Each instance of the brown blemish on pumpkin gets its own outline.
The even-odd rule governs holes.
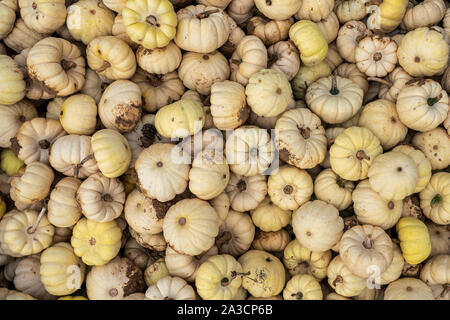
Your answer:
[[[122,131],[129,131],[134,128],[134,127],[139,120],[141,116],[141,109],[138,105],[138,101],[129,101],[125,103],[118,104],[114,107],[112,112],[115,117],[115,123],[118,129]]]
[[[163,167],[163,162],[159,161],[156,163],[157,168],[158,167],[159,168]]]
[[[22,148],[18,142],[18,139],[15,137],[14,137],[10,139],[11,144],[11,148],[13,152],[17,157],[21,149]]]
[[[91,237],[89,241],[89,243],[92,247],[93,246],[96,244],[96,239],[93,237]]]
[[[283,188],[283,192],[286,194],[292,194],[293,190],[293,187],[291,185],[287,185]]]
[[[247,189],[247,185],[245,181],[244,180],[240,180],[237,184],[237,186],[236,184],[238,190],[241,192],[245,191]]]
[[[388,208],[392,210],[393,208],[394,210],[394,203],[391,201],[389,201],[388,204]]]
[[[123,287],[124,297],[137,292],[142,292],[145,290],[146,286],[143,276],[143,274],[141,270],[127,258],[122,258],[123,262],[125,259],[125,270],[126,276],[129,280]]]
[[[333,286],[336,287],[337,284],[342,284],[344,281],[342,276],[338,275],[333,282]]]
[[[421,61],[420,57],[415,56],[417,57],[414,58],[414,62],[419,63]]]
[[[156,217],[160,220],[164,218],[170,206],[166,204],[155,199],[152,199],[152,205],[155,211],[156,215]]]
[[[90,13],[93,15],[97,14],[95,13],[97,12],[93,9],[89,11],[91,12]]]
[[[38,143],[38,144],[40,148],[41,149],[42,149],[46,150],[50,148],[50,142],[48,140],[42,139],[44,140],[40,140]]]
[[[366,154],[364,150],[360,150],[356,152],[356,158],[359,160],[364,160],[362,159],[369,160],[370,160],[370,157]]]
[[[141,130],[142,136],[138,139],[141,143],[141,147],[146,148],[153,144],[154,140],[155,141],[157,136],[158,136],[156,128],[151,124],[144,124]]]

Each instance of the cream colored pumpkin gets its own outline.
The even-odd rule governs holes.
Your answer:
[[[449,108],[448,96],[446,91],[442,89],[441,85],[437,82],[430,79],[422,80],[409,81],[406,86],[400,90],[397,100],[397,111],[402,122],[411,129],[422,132],[429,131],[435,128],[446,119]]]
[[[284,73],[284,74],[290,82],[296,75],[299,69],[300,65],[300,60],[298,50],[290,41],[279,41],[268,48],[268,63],[267,68]]]
[[[284,290],[283,291],[283,296],[284,300],[322,300],[323,296],[322,289],[319,283],[313,276],[306,274],[298,274],[293,277],[287,282]]]
[[[330,169],[325,169],[317,176],[314,182],[314,193],[318,200],[321,200],[333,205],[339,210],[345,210],[351,205],[352,201],[352,192],[354,188],[354,182],[348,181],[342,179]]]
[[[14,283],[15,288],[36,298],[42,300],[52,300],[56,298],[53,295],[49,294],[42,283],[40,277],[40,269],[41,265],[39,256],[28,256],[19,262],[15,268]]]
[[[76,223],[80,218],[82,214],[76,199],[76,194],[81,182],[78,178],[66,177],[58,182],[50,193],[50,199],[48,203],[48,219],[50,223],[57,227],[70,227],[76,224]]]
[[[247,120],[249,113],[249,109],[246,104],[246,98],[244,86],[236,82],[225,80],[226,81],[214,83],[211,87],[211,94],[210,98],[211,106],[211,114],[213,118],[214,125],[221,130],[237,128]]]
[[[67,176],[71,176],[82,179],[87,177],[99,171],[97,164],[97,162],[94,157],[91,142],[91,136],[66,135],[59,138],[53,143],[50,154],[49,161],[51,165],[55,170],[60,172]]]
[[[278,258],[266,252],[258,250],[249,250],[238,259],[238,261],[242,266],[242,273],[251,273],[243,277],[242,285],[244,289],[248,290],[251,295],[255,297],[269,297],[277,295],[283,290],[285,283],[285,273],[283,265]]]
[[[164,219],[163,226],[163,233],[169,245],[175,250],[179,252],[191,255],[198,255],[210,249],[214,244],[214,239],[217,235],[219,231],[219,218],[215,210],[205,201],[197,199],[184,199],[169,208]]]
[[[336,41],[332,42],[334,43],[329,44],[329,49],[326,57],[324,61],[329,67],[333,72],[344,60],[340,55],[338,49],[336,45]]]
[[[448,285],[434,285],[430,286],[431,289],[435,300],[450,300],[450,294],[448,289]]]
[[[79,289],[84,281],[86,265],[74,254],[73,249],[68,243],[60,242],[42,252],[40,259],[40,275],[42,283],[47,291],[52,294],[60,296],[72,294]]]
[[[256,231],[254,242],[253,240],[252,244],[252,248],[258,250],[270,252],[282,252],[285,248],[291,239],[288,232],[284,229],[280,229],[280,230],[273,232]]]
[[[358,125],[368,129],[379,139],[383,149],[387,150],[390,149],[405,139],[408,129],[401,120],[397,112],[396,105],[392,102],[387,100],[379,99],[369,103],[363,107],[359,118]]]
[[[4,0],[0,2],[0,38],[1,39],[5,38],[14,28],[14,23],[16,19],[16,15],[15,11],[17,10],[17,0]]]
[[[275,128],[278,132],[278,147],[281,159],[290,164],[302,169],[308,169],[312,168],[324,160],[326,152],[326,142],[325,131],[321,124],[319,117],[318,117],[306,108],[297,108],[285,112],[280,119],[277,120]]]
[[[30,28],[40,33],[52,33],[54,32],[64,25],[66,18],[66,8],[64,0],[52,0],[51,2],[40,0],[19,0],[18,2],[20,10],[20,14],[26,25]]]
[[[162,202],[172,200],[178,194],[182,193],[186,189],[189,172],[189,164],[177,163],[177,154],[179,150],[176,146],[166,143],[160,143],[152,145],[141,152],[136,162],[135,167],[137,175],[137,184],[142,192],[147,196]]]
[[[234,174],[232,173],[228,184],[225,190],[229,197],[232,209],[238,211],[243,212],[255,209],[259,203],[263,201],[267,193],[267,184],[265,176],[259,174],[251,176],[245,176]]]
[[[155,284],[156,284],[157,281],[166,276],[169,276],[170,274],[167,268],[164,258],[160,258],[153,263],[146,267],[144,273],[144,278],[146,283],[149,287]]]
[[[343,219],[339,216],[339,212],[335,207],[320,200],[316,200],[307,202],[294,212],[292,218],[292,224],[293,230],[300,244],[312,251],[325,251],[331,249],[340,239],[342,235],[344,227]]]
[[[221,9],[209,6],[199,5],[192,5],[179,10],[177,14],[178,23],[176,33],[174,40],[177,45],[182,49],[188,51],[202,53],[210,53],[222,46],[227,41],[230,31],[228,20],[225,12]]]
[[[6,105],[0,104],[0,116],[3,120],[0,124],[0,147],[5,148],[11,147],[11,139],[14,138],[23,123],[37,117],[37,111],[33,104],[27,100],[23,100],[19,102],[11,105]]]
[[[395,281],[389,284],[385,291],[384,296],[384,300],[434,300],[434,297],[431,288],[422,281],[418,279],[406,277]]]
[[[412,141],[413,146],[419,149],[424,153],[426,157],[431,163],[432,170],[440,170],[445,168],[450,165],[450,137],[444,129],[439,127],[432,130],[421,133],[416,133]]]
[[[80,94],[73,95],[66,99],[62,105],[59,115],[59,119],[64,130],[69,134],[88,135],[92,134],[95,130],[97,122],[97,106],[94,99],[88,95]]]
[[[155,74],[166,74],[175,71],[179,66],[182,60],[182,56],[180,48],[173,42],[171,41],[168,45],[162,48],[156,48],[152,50],[146,48],[142,46],[139,46],[136,53],[137,64],[144,70],[150,73]]]
[[[442,225],[438,225],[430,221],[427,221],[426,224],[429,233],[431,244],[431,250],[430,257],[432,257],[441,254],[447,254],[450,249],[450,230],[448,230],[446,226]]]
[[[140,234],[135,231],[130,227],[129,226],[128,230],[130,234],[139,244],[141,246],[148,249],[160,252],[166,250],[167,244],[162,232],[157,234]]]
[[[252,12],[251,12],[255,5],[254,0],[232,0],[229,5],[227,11],[228,14],[231,18],[235,20],[238,25],[243,26],[252,16]]]
[[[139,44],[130,39],[129,35],[127,34],[126,29],[123,23],[123,17],[121,13],[119,13],[114,17],[114,22],[111,29],[111,34],[116,37],[125,42],[133,49],[139,48]]]
[[[378,95],[379,99],[385,99],[394,102],[396,102],[399,93],[403,87],[405,87],[406,83],[413,79],[406,71],[404,71],[402,67],[397,67],[390,73],[389,73],[388,77],[382,81]]]
[[[254,224],[263,231],[267,232],[272,231],[278,231],[290,223],[292,211],[288,210],[284,210],[272,203],[271,199],[266,196],[265,200],[260,203],[257,208],[251,211],[251,216]]]
[[[366,93],[368,91],[369,85],[369,81],[368,81],[366,76],[360,71],[356,65],[356,64],[343,63],[337,67],[334,71],[333,73],[338,76],[352,80],[355,83]]]
[[[24,98],[26,85],[23,74],[18,65],[11,57],[2,54],[0,57],[0,86],[2,93],[0,100],[0,104],[5,105],[12,105],[18,102]]]
[[[271,117],[276,116],[284,112],[286,108],[293,98],[292,90],[286,76],[282,72],[270,69],[264,69],[253,74],[250,78],[245,91],[247,98],[247,102],[253,112],[260,116]]]
[[[355,50],[355,59],[358,69],[370,77],[385,77],[389,72],[393,71],[397,63],[397,44],[388,37],[384,37],[376,35],[374,36],[366,37],[359,42],[358,46]]]
[[[345,0],[343,1],[335,1],[335,10],[336,14],[340,21],[342,25],[343,24],[349,21],[355,20],[356,21],[363,19],[367,15],[366,6],[364,1],[356,0]]]
[[[82,89],[81,88],[81,93],[90,96],[94,99],[97,104],[99,103],[104,90],[108,84],[108,83],[113,82],[105,77],[98,74],[90,68],[87,68],[86,75],[86,80],[84,85]]]
[[[293,79],[292,78],[291,84],[294,96],[297,99],[304,99],[306,91],[310,84],[320,79],[320,78],[327,77],[331,75],[331,70],[328,64],[324,60],[318,64],[311,66],[301,65],[297,73]]]
[[[227,19],[229,24],[230,32],[228,39],[223,46],[219,48],[219,51],[223,53],[227,58],[231,57],[236,48],[238,44],[245,36],[246,35],[243,30],[239,27],[234,19],[229,16],[231,15],[227,15]],[[243,1],[247,1],[249,0],[245,0]]]
[[[293,23],[293,19],[291,18],[284,20],[270,20],[262,16],[253,16],[247,24],[247,31],[249,35],[254,35],[261,39],[265,45],[269,46],[288,38],[289,29]]]
[[[291,275],[302,274],[309,274],[313,276],[319,281],[325,278],[327,274],[327,269],[332,257],[332,254],[330,250],[324,251],[312,251],[301,245],[297,239],[293,239],[285,248],[284,251],[283,262],[288,271]]]
[[[89,300],[120,300],[127,296],[137,292],[143,292],[146,286],[143,277],[142,271],[127,258],[117,257],[105,265],[92,267],[86,277],[86,287]]]
[[[364,224],[368,224],[379,227],[386,230],[394,226],[400,218],[402,214],[403,204],[401,200],[387,200],[381,197],[380,194],[372,189],[368,179],[367,179],[360,182],[352,193],[353,207],[356,215],[359,221]]]
[[[393,246],[393,258],[391,263],[385,271],[380,274],[379,284],[381,285],[385,285],[390,283],[400,278],[401,277],[403,268],[405,264],[400,247],[394,242],[392,242]]]
[[[442,254],[444,255],[439,255],[435,256],[428,260],[423,268],[420,273],[420,279],[430,286],[433,285],[445,285],[450,283],[450,255],[446,254]]]
[[[245,86],[248,82],[250,77],[255,73],[263,69],[267,68],[268,58],[267,50],[262,41],[257,36],[249,35],[241,39],[230,60],[231,73],[230,80],[235,81]]]
[[[27,27],[22,18],[19,17],[15,20],[14,27],[12,30],[2,41],[10,48],[16,52],[19,53],[25,49],[33,47],[37,42],[43,39],[49,35],[39,33],[28,27]]]
[[[248,214],[230,210],[224,222],[220,226],[218,236],[216,240],[216,245],[218,248],[220,253],[225,254],[229,254],[236,257],[246,252],[250,247],[255,236],[255,227],[252,222],[251,218]]]
[[[329,15],[321,20],[317,22],[317,24],[325,38],[328,43],[329,44],[333,42],[337,37],[339,29],[339,22],[338,18],[332,10]]]
[[[403,18],[402,24],[409,30],[415,29],[419,27],[423,27],[430,26],[437,24],[443,19],[446,12],[446,6],[444,0],[428,0],[418,4],[411,8],[407,9],[405,14]]]
[[[271,1],[259,0],[255,0],[254,3],[259,11],[263,14],[270,19],[278,20],[282,20],[287,19],[294,15],[300,8],[301,4],[297,1],[293,0],[275,0]]]
[[[194,289],[184,280],[180,278],[168,276],[161,279],[154,285],[148,288],[145,294],[146,299],[151,300],[196,300],[196,295]]]
[[[420,193],[420,206],[425,216],[430,219],[435,223],[441,225],[448,225],[450,222],[450,173],[446,172],[436,172],[431,178],[431,179],[424,189]]]
[[[359,277],[352,273],[344,263],[339,255],[332,259],[327,269],[328,284],[340,295],[346,297],[352,297],[357,295],[361,293],[367,286],[366,279]]]
[[[308,86],[305,97],[306,102],[311,110],[319,116],[324,121],[332,124],[337,123],[341,123],[348,120],[354,116],[361,107],[363,99],[364,91],[353,81],[345,78],[330,76],[332,77],[322,78],[314,82]]]
[[[124,41],[112,36],[102,36],[96,38],[89,42],[86,49],[86,56],[89,67],[100,75],[112,80],[127,79],[131,78],[134,74],[136,70],[136,61],[135,56],[132,50]]]
[[[342,26],[339,31],[336,41],[336,45],[339,52],[340,56],[350,63],[356,63],[356,57],[355,59],[356,49],[361,39],[371,35],[372,33],[366,26],[363,22],[359,21],[349,21]]]

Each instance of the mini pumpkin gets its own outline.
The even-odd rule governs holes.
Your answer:
[[[289,36],[292,41],[296,44],[300,52],[300,57],[303,63],[308,66],[315,65],[319,63],[324,60],[327,54],[328,50],[328,44],[320,29],[317,24],[309,20],[300,20],[291,27],[289,31]],[[305,41],[307,39],[309,40],[309,44],[305,46]]]
[[[0,39],[4,38],[11,32],[14,27],[14,23],[16,19],[16,15],[15,11],[17,10],[17,1],[15,0],[9,0],[7,1],[1,1],[0,4],[0,15],[1,19],[0,28]]]
[[[267,187],[266,176],[259,174],[251,176],[245,176],[234,174],[232,173],[228,184],[225,190],[229,197],[232,209],[238,211],[243,212],[255,209],[259,203],[263,201],[267,193]]]
[[[283,296],[284,300],[322,300],[323,296],[322,289],[319,283],[313,276],[306,274],[299,274],[294,276],[287,282],[284,290],[283,291]]]
[[[274,44],[268,48],[268,68],[271,69],[282,72],[287,78],[290,81],[295,77],[299,69],[300,65],[300,61],[299,54],[297,49],[292,42],[288,41],[281,41]]]
[[[67,177],[60,180],[53,189],[50,194],[50,199],[48,203],[48,221],[55,226],[60,228],[73,226],[80,218],[82,214],[76,199],[76,193],[81,184],[81,180],[71,177]]]
[[[422,281],[421,280],[409,277],[405,277],[390,283],[387,287],[384,294],[384,300],[434,300],[434,297],[431,288]]]
[[[267,17],[270,19],[278,20],[282,20],[290,18],[292,16],[300,9],[301,5],[298,1],[292,0],[275,0],[271,1],[259,0],[255,0],[254,3],[257,9]]]
[[[289,29],[293,23],[293,19],[291,18],[284,20],[270,20],[262,16],[254,16],[248,21],[247,26],[247,31],[249,35],[255,35],[263,41],[265,45],[272,45],[280,41],[285,40],[288,38]]]
[[[421,221],[415,218],[409,217],[402,217],[396,225],[396,228],[403,256],[406,262],[410,264],[418,264],[424,261],[430,255],[431,249],[430,237],[426,225]]]
[[[158,280],[156,284],[148,288],[145,294],[146,299],[151,300],[196,300],[196,295],[194,289],[184,280],[178,277],[167,276],[159,280]]]
[[[0,104],[7,105],[12,105],[18,102],[24,98],[26,85],[23,74],[18,65],[11,57],[2,54],[0,57],[0,87],[2,91],[2,94],[0,98]]]
[[[165,260],[164,258],[160,258],[146,268],[144,272],[144,278],[146,283],[149,287],[154,285],[158,281],[162,278],[163,278],[170,275],[166,265]]]
[[[341,77],[349,79],[356,83],[364,92],[365,94],[368,90],[369,86],[369,81],[368,81],[366,76],[360,71],[356,65],[356,64],[343,63],[337,67],[334,71],[334,74]]]
[[[5,149],[1,151],[0,158],[1,160],[0,165],[0,169],[4,171],[8,176],[15,176],[24,165],[24,162],[18,158],[16,156],[12,150],[10,149]]]
[[[336,41],[336,45],[340,56],[348,62],[351,63],[356,63],[356,57],[355,59],[356,49],[360,41],[373,33],[369,30],[363,22],[359,21],[349,21],[344,24],[339,30],[338,35]]]
[[[367,21],[368,28],[387,33],[392,31],[398,27],[401,23],[407,8],[408,0],[383,0],[376,9],[371,11]]]
[[[311,66],[301,65],[299,68],[297,73],[293,79],[292,78],[291,84],[294,96],[297,99],[304,99],[306,91],[309,85],[314,82],[320,79],[320,78],[327,77],[331,75],[331,69],[328,64],[324,60],[318,64]]]
[[[15,288],[38,299],[43,300],[51,300],[55,298],[54,296],[48,293],[41,281],[40,276],[40,256],[28,256],[19,262],[15,268],[14,283]]]
[[[354,184],[353,182],[342,179],[330,169],[325,169],[317,176],[314,182],[314,193],[318,200],[321,200],[333,205],[339,210],[345,210],[351,205],[352,201],[352,192],[354,188]]]
[[[396,103],[398,95],[400,91],[412,78],[402,67],[396,67],[385,79],[381,80],[380,92],[379,90],[378,97],[381,99],[385,99]],[[376,81],[380,81],[379,79],[372,79]]]
[[[359,277],[352,273],[344,263],[339,255],[335,257],[330,263],[327,271],[328,283],[336,292],[338,294],[345,297],[353,297],[359,294],[366,288],[367,284],[366,279]]]
[[[70,134],[85,135],[91,135],[95,130],[97,122],[97,106],[94,99],[88,95],[80,94],[76,95],[73,95],[66,99],[62,105],[59,115],[60,122],[65,131]]]
[[[22,18],[18,17],[15,21],[13,30],[2,40],[6,45],[13,50],[18,53],[25,49],[33,47],[37,42],[43,39],[49,35],[47,34],[41,34],[26,26],[25,22]]]
[[[445,168],[450,165],[450,137],[444,129],[440,127],[435,128],[435,129],[421,133],[416,133],[412,140],[413,146],[419,149],[424,153],[426,157],[431,163],[432,170],[440,170]]]
[[[218,248],[220,253],[229,254],[236,257],[246,252],[250,247],[255,236],[255,227],[252,222],[252,220],[248,214],[230,210],[224,222],[220,226],[218,236],[215,243]]]
[[[175,71],[179,66],[182,60],[182,56],[180,48],[173,42],[171,41],[168,45],[162,48],[148,49],[142,46],[139,46],[136,53],[137,64],[144,70],[152,74],[166,74]]]
[[[425,216],[430,219],[435,223],[441,225],[448,225],[450,222],[450,208],[449,204],[450,198],[450,173],[446,172],[436,172],[431,178],[431,179],[424,189],[420,193],[420,206]]]
[[[359,0],[346,0],[342,1],[335,1],[335,11],[338,18],[341,24],[354,20],[355,21],[361,20],[363,18],[367,15],[366,6],[364,2]]]
[[[37,111],[32,103],[25,99],[15,104],[9,105],[0,104],[0,116],[3,120],[0,124],[0,147],[5,148],[11,147],[11,138],[14,138],[23,123],[37,117]]]
[[[406,10],[402,23],[409,30],[415,29],[419,27],[423,27],[430,26],[437,24],[443,19],[446,12],[446,6],[443,0],[430,0],[418,4],[413,7]]]
[[[271,252],[279,252],[283,251],[291,239],[289,234],[285,229],[281,229],[274,232],[268,232],[260,231],[256,232],[255,238],[252,244],[252,248],[259,250]]]
[[[19,0],[18,2],[20,10],[20,14],[26,25],[30,28],[40,33],[52,33],[54,32],[64,25],[66,18],[66,8],[64,0],[53,0],[50,2],[39,0]]]
[[[289,223],[291,219],[291,214],[292,214],[290,210],[284,210],[273,204],[270,198],[266,196],[265,200],[260,203],[256,209],[251,212],[252,219],[254,224],[263,231],[267,232],[272,231],[279,231]]]

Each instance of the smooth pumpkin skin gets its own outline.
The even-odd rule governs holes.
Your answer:
[[[420,205],[424,215],[435,223],[441,225],[448,225],[450,222],[450,173],[446,172],[438,172],[433,175],[423,191],[420,192]]]
[[[90,135],[94,133],[97,121],[97,104],[93,98],[84,94],[77,94],[69,97],[63,103],[59,115],[59,119],[64,130],[70,134],[83,135]]]
[[[431,243],[428,230],[425,224],[421,221],[415,218],[409,217],[402,217],[396,225],[396,228],[403,256],[406,262],[413,265],[420,263],[427,259],[431,252]]]
[[[0,104],[10,105],[18,102],[23,99],[25,95],[26,85],[23,75],[19,67],[15,61],[10,57],[6,55],[0,55],[0,89],[2,93],[0,97]]]
[[[323,300],[323,295],[321,287],[319,283],[313,276],[306,274],[298,274],[293,277],[288,281],[284,290],[283,291],[283,298],[286,300]]]
[[[291,27],[289,31],[289,37],[297,46],[300,52],[300,56],[303,63],[308,66],[315,65],[319,63],[325,59],[327,55],[328,51],[328,44],[320,29],[317,24],[311,21],[307,20],[300,20]]]
[[[131,149],[128,142],[125,137],[118,132],[112,129],[104,129],[98,131],[93,135],[91,140],[92,148],[98,167],[103,174],[105,176],[109,178],[115,178],[120,176],[128,170],[132,158]]]
[[[4,171],[8,176],[12,176],[16,174],[19,170],[21,168],[24,166],[24,162],[18,158],[17,157],[11,149],[3,149],[0,155],[0,169]]]

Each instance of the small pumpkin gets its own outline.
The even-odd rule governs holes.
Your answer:
[[[284,290],[283,291],[283,296],[284,300],[322,300],[323,296],[322,289],[319,283],[313,276],[306,274],[299,274],[294,276],[287,282]]]
[[[293,79],[292,78],[291,84],[294,96],[297,99],[304,99],[306,91],[309,85],[314,82],[320,79],[320,78],[327,77],[331,75],[331,69],[329,65],[324,61],[323,61],[318,64],[311,66],[301,65],[299,68],[297,73]]]
[[[225,190],[229,197],[232,209],[241,212],[243,212],[255,209],[259,203],[263,201],[267,193],[267,187],[266,176],[259,174],[251,176],[243,176],[232,173],[228,184]]]
[[[394,102],[396,102],[400,91],[409,81],[413,79],[402,67],[396,67],[385,79],[381,81],[380,92],[379,90],[378,97],[381,99],[385,99]],[[378,81],[380,80],[372,79]]]
[[[421,27],[431,26],[439,23],[443,19],[446,12],[446,6],[444,0],[432,0],[431,1],[427,1],[418,4],[413,7],[406,10],[402,23],[409,30],[415,29]]]
[[[60,180],[53,189],[50,194],[50,199],[48,203],[48,221],[55,226],[60,228],[73,226],[80,218],[82,214],[76,199],[76,193],[81,184],[81,180],[71,177],[67,177]]]
[[[349,79],[356,83],[364,92],[365,94],[368,90],[369,86],[369,82],[366,77],[364,73],[360,71],[356,65],[357,64],[343,63],[337,67],[334,71],[333,73],[338,76]]]
[[[345,210],[351,205],[352,201],[352,192],[354,188],[354,184],[353,182],[342,179],[330,169],[325,169],[319,173],[314,182],[314,193],[318,200],[321,200],[333,205],[339,210]]]
[[[367,15],[366,6],[364,2],[357,0],[347,0],[343,1],[335,1],[335,11],[338,18],[341,24],[344,24],[349,21],[357,21],[363,19]]]
[[[11,32],[14,27],[14,23],[16,19],[16,15],[15,12],[17,9],[17,1],[15,0],[10,0],[8,1],[1,1],[0,4],[0,18],[1,16],[0,22],[1,20],[0,27],[0,39],[4,38]]]
[[[13,176],[18,173],[20,169],[24,166],[24,162],[18,158],[16,156],[12,150],[10,149],[5,149],[1,151],[0,156],[0,169],[4,171],[8,176]]]
[[[251,216],[254,224],[263,231],[267,232],[272,231],[278,231],[290,223],[292,211],[288,210],[284,210],[273,204],[270,198],[266,197],[258,206],[258,207],[251,212]]]
[[[39,0],[19,0],[18,2],[20,10],[20,14],[26,25],[30,28],[40,33],[48,34],[54,32],[64,25],[66,18],[66,10],[65,1],[61,0],[53,0],[50,2]]]
[[[15,52],[19,53],[25,49],[33,47],[37,42],[43,39],[49,35],[43,34],[35,31],[31,28],[27,27],[23,19],[19,17],[15,20],[14,26],[12,30],[3,40],[4,43]]]
[[[5,148],[11,147],[11,143],[10,139],[14,137],[17,133],[23,123],[37,117],[37,111],[32,103],[25,99],[15,104],[8,105],[0,104],[0,117],[4,120],[0,124],[0,147]]]
[[[153,286],[160,279],[170,275],[166,265],[165,260],[164,258],[160,258],[146,268],[144,272],[144,278],[146,283],[148,287]]]
[[[397,224],[396,228],[403,256],[406,262],[410,264],[418,264],[424,261],[431,254],[431,246],[429,233],[425,224],[421,221],[415,218],[409,217],[402,217]]]
[[[270,19],[278,20],[282,20],[290,18],[292,16],[300,9],[301,5],[298,1],[292,0],[275,0],[271,1],[259,0],[255,0],[254,3],[259,11],[263,14]]]
[[[14,285],[16,289],[28,294],[38,299],[43,300],[51,300],[55,298],[54,296],[48,293],[41,281],[40,273],[40,269],[41,265],[39,256],[28,256],[19,262],[15,268]]]
[[[450,208],[449,204],[450,198],[450,173],[446,172],[438,172],[432,175],[431,179],[424,189],[420,193],[420,206],[425,216],[437,224],[442,225],[448,225],[450,222]]]
[[[339,255],[338,255],[332,259],[328,267],[327,274],[328,279],[328,283],[336,292],[338,294],[345,297],[353,297],[359,294],[366,288],[367,284],[366,279],[359,277],[352,273],[344,263]]]
[[[288,41],[281,41],[274,44],[268,48],[268,68],[271,69],[282,72],[287,78],[290,81],[295,77],[299,69],[300,65],[300,61],[299,54],[297,49],[292,42]]]
[[[139,46],[136,53],[137,64],[144,70],[152,74],[166,74],[175,71],[179,66],[182,60],[182,56],[180,48],[173,42],[171,41],[168,45],[162,48],[148,49],[143,46]]]
[[[24,98],[26,85],[22,72],[19,68],[18,64],[10,57],[2,54],[0,57],[0,80],[1,78],[0,85],[2,89],[2,94],[0,98],[0,104],[7,105],[12,105],[18,102]]]
[[[415,278],[405,277],[390,283],[387,287],[384,294],[384,300],[434,300],[434,297],[431,288],[422,281]]]
[[[97,106],[93,98],[84,94],[76,94],[78,95],[73,95],[66,99],[62,105],[59,115],[59,119],[64,130],[69,134],[84,135],[91,135],[95,130],[97,122]]]
[[[221,254],[229,254],[236,257],[246,252],[250,247],[255,236],[255,227],[252,222],[251,218],[248,214],[230,210],[224,222],[220,226],[218,236],[215,243]]]
[[[252,248],[259,250],[271,252],[279,252],[283,251],[291,239],[289,234],[285,229],[281,229],[274,232],[266,232],[260,231],[256,232],[255,238],[252,244]]]
[[[145,297],[149,300],[196,300],[196,295],[194,289],[184,280],[178,277],[167,276],[159,280],[158,280],[156,284],[148,288],[145,293]]]
[[[432,130],[420,133],[416,133],[413,138],[412,141],[413,146],[421,150],[425,154],[426,158],[430,161],[432,170],[439,170],[444,169],[450,165],[450,137],[447,133],[446,130],[440,127],[438,127]]]
[[[450,249],[450,230],[447,230],[447,227],[443,225],[438,225],[430,221],[427,221],[426,224],[429,232],[431,244],[431,252],[430,257],[432,257],[441,254],[446,254]]]
[[[247,26],[247,31],[249,35],[255,35],[263,41],[265,45],[269,46],[288,38],[289,29],[293,23],[293,19],[291,18],[284,20],[270,20],[262,16],[254,16],[248,21]]]
[[[390,32],[397,28],[401,23],[407,8],[408,0],[383,0],[381,4],[376,9],[372,11],[367,20],[367,24],[369,29],[373,29],[377,31],[386,32],[384,33]]]
[[[356,49],[360,41],[373,33],[369,30],[363,22],[359,21],[349,21],[344,24],[339,30],[338,35],[336,41],[336,45],[340,56],[348,62],[351,63],[356,63],[356,57],[355,59]]]
[[[320,29],[317,24],[309,20],[300,20],[291,27],[289,31],[289,36],[292,41],[296,44],[300,52],[300,57],[303,63],[308,66],[315,65],[319,63],[324,60],[327,54],[328,50],[328,44]],[[307,39],[309,40],[308,45],[305,45]]]

